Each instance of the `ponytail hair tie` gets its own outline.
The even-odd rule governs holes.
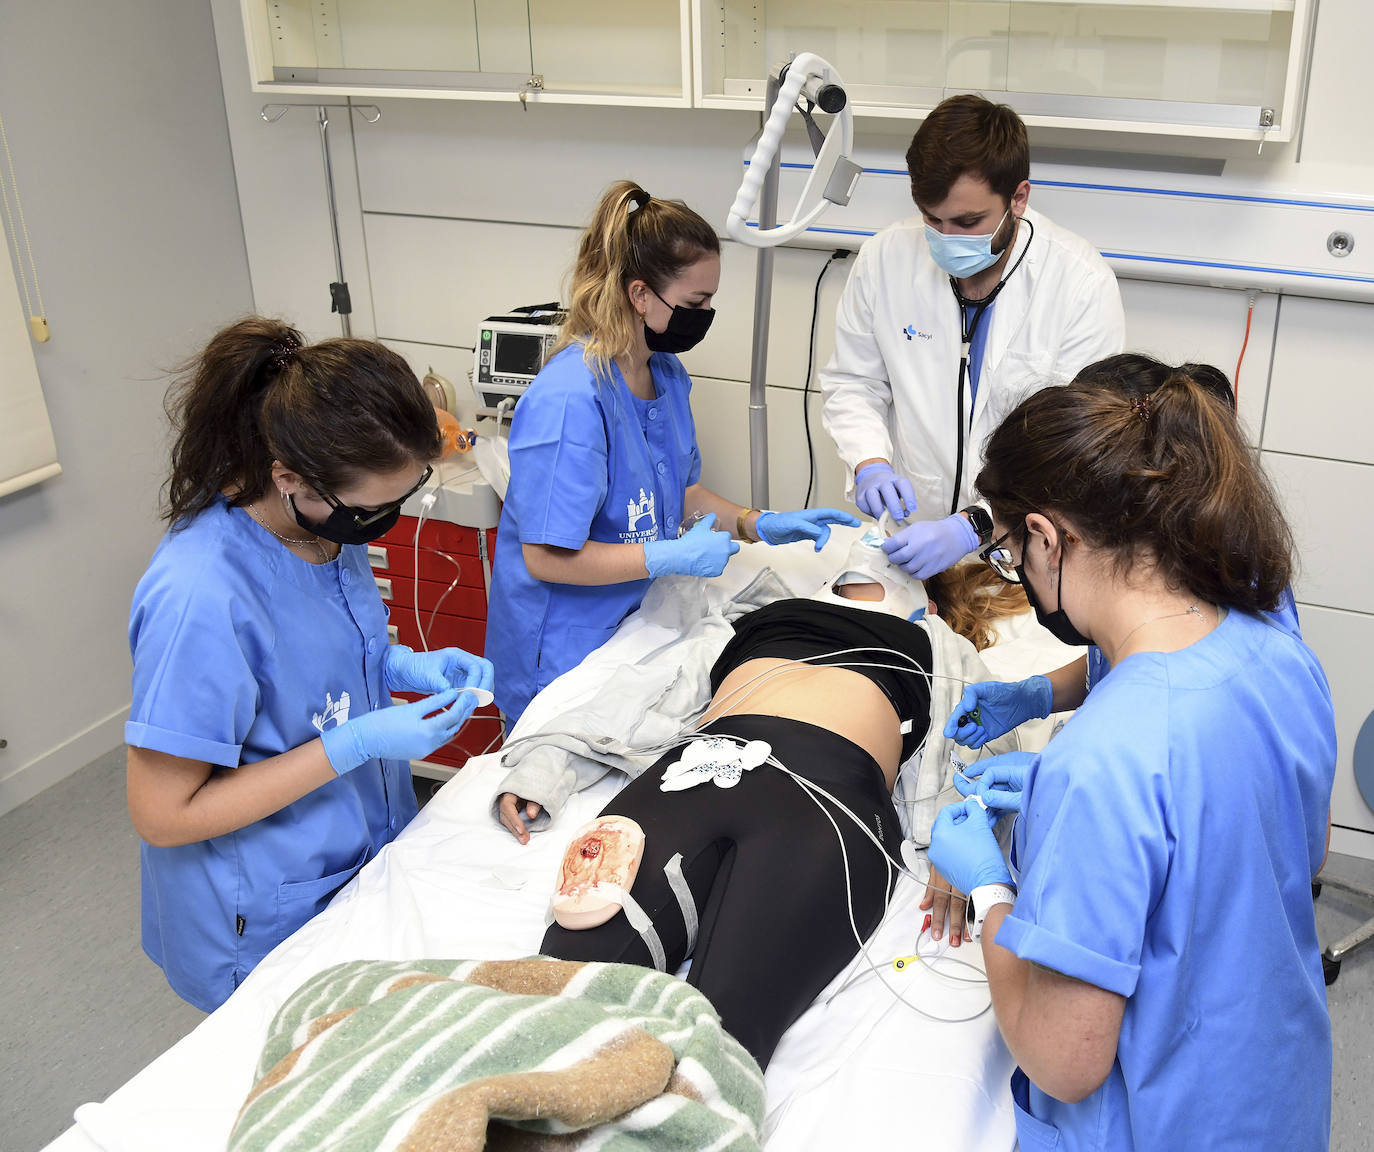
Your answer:
[[[648,205],[652,198],[649,193],[640,188],[638,188],[628,194],[631,204],[629,211],[631,213],[644,208]]]
[[[289,331],[284,334],[269,347],[267,363],[274,374],[278,374],[292,358],[294,354],[301,346],[299,339]]]
[[[1152,393],[1132,399],[1131,404],[1132,409],[1144,422],[1148,423],[1151,415],[1151,400],[1154,394]]]

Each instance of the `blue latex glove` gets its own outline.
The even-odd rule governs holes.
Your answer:
[[[1031,719],[1047,717],[1052,712],[1053,692],[1050,680],[1045,675],[1036,675],[1017,682],[979,682],[968,686],[944,727],[943,735],[966,747],[978,748]]]
[[[1014,751],[979,761],[963,769],[962,777],[956,773],[953,780],[956,790],[965,797],[978,795],[995,815],[1021,811],[1025,779],[1031,765],[1036,759],[1036,755],[1028,752]]]
[[[856,504],[864,512],[875,520],[879,519],[885,510],[897,521],[904,521],[917,512],[917,503],[913,487],[909,479],[896,473],[890,464],[883,460],[860,467],[855,475],[856,493]]]
[[[957,513],[937,521],[923,521],[908,525],[884,540],[882,547],[890,562],[901,568],[914,578],[923,580],[947,569],[978,546],[979,537],[966,517]]]
[[[387,687],[392,690],[427,693],[441,692],[451,688],[474,687],[491,691],[494,677],[492,663],[456,647],[418,653],[403,645],[390,645],[383,656],[383,673]]]
[[[818,553],[827,542],[830,534],[829,524],[841,524],[858,527],[860,521],[849,513],[833,508],[820,508],[786,512],[766,512],[758,517],[755,528],[760,540],[770,545],[775,545],[804,540],[814,540],[814,548]]]
[[[650,576],[655,578],[669,574],[681,574],[708,577],[719,575],[724,569],[730,557],[739,551],[740,545],[727,532],[713,530],[717,518],[713,512],[700,519],[686,534],[674,539],[647,541],[643,546],[646,568]]]
[[[341,775],[374,758],[410,760],[422,758],[451,740],[476,708],[476,699],[472,693],[451,689],[412,703],[390,706],[355,716],[339,726],[325,730],[320,736],[327,756],[337,774]]]
[[[991,884],[1013,884],[1010,871],[992,830],[999,813],[986,811],[971,799],[947,805],[938,813],[932,828],[928,856],[931,867],[937,871],[958,891],[967,894],[980,885]]]

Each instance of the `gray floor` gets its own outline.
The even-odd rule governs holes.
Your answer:
[[[124,796],[123,753],[120,748],[0,819],[0,922],[6,933],[8,958],[0,988],[0,1152],[35,1152],[69,1126],[75,1106],[103,1098],[204,1019],[202,1014],[177,998],[139,947],[138,841],[129,823]],[[1364,1152],[1374,1145],[1374,945],[1346,959],[1338,980],[1328,991],[1335,1051],[1333,1152]],[[1318,902],[1318,927],[1324,944],[1344,934],[1373,912],[1328,887]],[[1327,867],[1340,874],[1374,885],[1374,863],[1334,856]]]

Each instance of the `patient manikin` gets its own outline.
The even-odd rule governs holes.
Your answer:
[[[598,926],[620,910],[633,883],[643,851],[643,833],[638,824],[626,817],[604,816],[585,824],[571,840],[561,863],[551,909],[554,919],[566,929],[583,929]],[[807,598],[813,600],[878,611],[917,621],[933,608],[922,583],[891,564],[881,546],[886,534],[880,525],[873,525],[853,542],[840,572]]]

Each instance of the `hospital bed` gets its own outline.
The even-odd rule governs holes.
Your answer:
[[[498,754],[477,757],[438,791],[410,827],[339,893],[328,908],[274,950],[219,1010],[103,1102],[79,1107],[75,1125],[49,1146],[50,1152],[167,1152],[224,1147],[255,1070],[271,1020],[286,998],[311,976],[336,963],[355,959],[514,958],[537,952],[556,869],[573,830],[595,815],[625,780],[615,772],[574,797],[555,824],[522,847],[491,815],[492,801],[505,774]],[[945,946],[923,945],[928,962],[892,963],[916,952],[921,887],[903,876],[886,919],[861,955],[841,973],[785,1035],[768,1069],[765,1145],[769,1152],[797,1152],[841,1146],[894,1147],[900,1141],[969,1152],[1008,1152],[1016,1143],[1008,1080],[1013,1067],[988,1008],[987,991],[966,965],[981,963],[975,945],[952,951],[964,964],[950,963]],[[671,637],[636,613],[605,646],[536,697],[516,732],[556,714],[620,664],[654,651],[671,660]],[[767,564],[798,594],[815,589],[842,561],[855,530],[841,528],[819,556],[807,545],[745,546],[719,581],[746,582]],[[1003,641],[983,655],[994,675],[1011,679],[1058,666],[1074,656],[1026,617],[1002,626]]]

